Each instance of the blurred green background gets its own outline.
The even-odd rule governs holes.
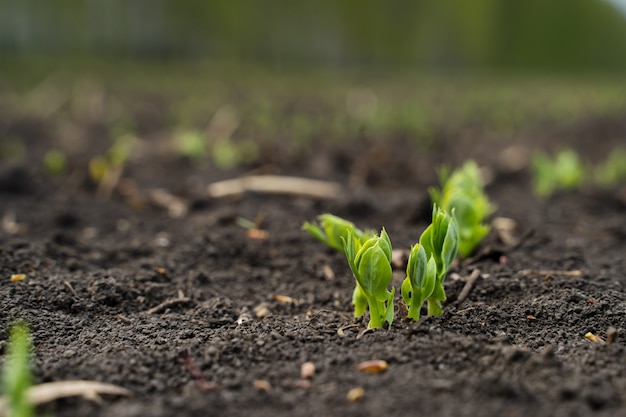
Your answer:
[[[289,0],[192,1],[188,0],[0,0],[0,160],[38,165],[43,161],[60,161],[59,154],[85,172],[84,161],[102,161],[103,155],[116,154],[122,144],[125,162],[164,155],[183,155],[197,167],[248,168],[263,161],[309,161],[325,143],[398,141],[414,145],[421,150],[446,149],[445,156],[451,163],[472,156],[461,152],[455,157],[448,151],[461,144],[488,143],[484,156],[494,155],[493,146],[505,147],[508,141],[524,141],[526,147],[559,148],[564,142],[600,161],[624,138],[623,121],[626,107],[626,0],[389,0],[297,1]]]
[[[188,59],[203,59],[282,66],[312,65],[318,67],[416,68],[441,71],[455,71],[468,69],[542,71],[620,71],[626,69],[626,26],[619,0],[454,0],[436,1],[320,0],[305,2],[273,0],[208,1],[154,0],[0,0],[0,51],[4,60],[33,55],[177,60]]]

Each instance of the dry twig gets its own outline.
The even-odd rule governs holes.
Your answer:
[[[218,198],[239,195],[247,191],[275,194],[284,194],[317,198],[336,198],[341,192],[341,186],[337,183],[296,177],[269,175],[254,175],[245,177],[217,182],[209,185],[207,189],[209,196]]]
[[[532,275],[557,276],[582,276],[583,274],[581,270],[574,270],[570,271],[562,270],[542,270],[526,269],[519,272],[524,276]]]
[[[469,295],[479,277],[481,276],[481,272],[479,269],[475,269],[470,275],[467,280],[456,301],[457,306],[458,305],[462,304]]]
[[[168,309],[169,308],[190,303],[192,300],[187,297],[179,297],[179,298],[167,300],[164,302],[146,311],[147,314],[152,314],[159,313]]]
[[[97,401],[100,394],[124,396],[131,396],[132,392],[125,388],[115,385],[96,381],[78,380],[69,380],[65,381],[58,381],[36,385],[31,387],[27,390],[27,395],[31,403],[35,405],[39,405],[59,399],[74,396],[81,396],[88,399]],[[6,398],[0,398],[0,416],[4,416],[8,415]]]

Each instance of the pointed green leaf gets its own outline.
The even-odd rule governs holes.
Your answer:
[[[391,326],[392,323],[394,318],[395,307],[394,306],[395,288],[391,288],[393,289],[388,293],[388,297],[386,302],[385,321]]]
[[[388,262],[391,262],[392,256],[392,247],[390,239],[385,229],[383,227],[380,234],[380,237],[378,243],[385,254],[387,258]]]
[[[411,302],[412,296],[412,290],[411,281],[409,277],[407,276],[403,282],[401,288],[401,293],[403,300],[407,306],[407,308],[408,308]]]
[[[366,294],[368,294],[379,301],[384,301],[387,297],[387,289],[391,281],[392,273],[391,266],[385,254],[379,246],[375,245],[367,248],[363,254],[358,265],[358,275],[359,283]]]
[[[354,316],[359,317],[364,314],[367,308],[367,299],[360,286],[357,281],[353,294],[352,300],[354,307]]]

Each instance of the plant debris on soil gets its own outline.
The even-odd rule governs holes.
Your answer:
[[[174,152],[146,152],[128,162],[108,197],[100,195],[87,177],[88,153],[75,153],[65,176],[47,175],[40,166],[41,156],[54,144],[44,122],[32,119],[2,120],[2,128],[24,139],[29,155],[20,161],[0,165],[0,326],[0,353],[6,353],[8,325],[23,318],[32,328],[36,383],[79,380],[98,381],[127,389],[131,396],[69,397],[40,406],[40,412],[60,416],[242,416],[364,416],[385,415],[547,416],[626,415],[626,274],[626,200],[623,188],[570,191],[542,200],[534,197],[528,170],[509,161],[511,147],[529,151],[546,143],[573,145],[580,154],[598,155],[597,139],[605,150],[624,142],[626,126],[624,115],[583,117],[567,128],[555,123],[499,141],[484,141],[481,129],[431,131],[434,147],[421,150],[401,135],[375,139],[364,134],[350,143],[328,141],[311,147],[307,158],[297,158],[278,147],[249,164],[228,170],[198,165]],[[388,330],[367,330],[367,317],[353,318],[351,300],[354,281],[344,256],[322,246],[301,229],[303,221],[331,212],[367,229],[387,228],[395,250],[411,247],[429,223],[432,209],[426,189],[436,183],[436,169],[443,163],[458,167],[466,158],[474,158],[489,177],[486,192],[497,207],[491,232],[472,257],[454,264],[444,285],[448,296],[442,317],[423,317],[418,323],[406,321],[406,312],[396,298],[396,319]],[[267,174],[317,180],[328,195],[316,195],[304,182],[302,192],[287,193],[244,187],[233,193],[209,195],[211,183]],[[145,148],[159,148],[160,136],[143,127]],[[158,109],[138,120],[140,125],[161,124]],[[401,260],[393,272],[397,294],[405,276]],[[98,124],[84,127],[83,133],[98,136]],[[252,219],[251,228],[241,227],[239,219]]]

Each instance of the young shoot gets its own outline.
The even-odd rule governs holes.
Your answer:
[[[22,322],[15,323],[10,332],[7,355],[5,361],[2,371],[2,390],[7,401],[6,406],[9,411],[8,415],[16,417],[28,417],[33,415],[34,407],[26,395],[33,382],[30,359],[31,347],[31,338],[28,326]]]
[[[406,270],[407,276],[403,282],[401,289],[402,297],[407,307],[408,313],[408,318],[418,321],[420,317],[420,312],[424,303],[433,293],[437,279],[437,267],[434,257],[427,258],[426,252],[423,246],[418,243],[412,246]]]
[[[450,214],[454,210],[460,236],[459,253],[464,258],[470,255],[477,246],[489,232],[490,227],[483,221],[495,210],[485,193],[478,166],[474,161],[469,160],[460,168],[449,175],[446,169],[440,170],[440,181],[443,189],[430,188],[429,193],[434,204],[440,207]]]
[[[395,289],[388,290],[392,278],[391,257],[392,249],[390,239],[383,227],[379,236],[375,235],[361,243],[361,239],[349,230],[347,237],[341,237],[344,244],[345,254],[356,281],[356,287],[353,299],[355,306],[355,315],[359,316],[365,312],[366,304],[369,309],[370,317],[368,328],[382,328],[385,321],[391,326],[394,316],[394,302]]]
[[[450,266],[456,256],[460,246],[460,238],[459,229],[456,222],[453,211],[451,215],[441,208],[435,205],[433,209],[432,222],[421,235],[419,243],[423,248],[426,256],[434,260],[436,267],[436,279],[433,290],[428,297],[428,315],[440,316],[443,312],[441,304],[446,298],[443,282]]]
[[[346,240],[350,232],[354,237],[362,241],[372,236],[370,232],[364,232],[357,228],[353,223],[342,218],[331,214],[323,214],[318,216],[321,227],[315,223],[305,222],[301,228],[307,231],[318,240],[327,246],[343,253],[344,248],[342,239]]]
[[[594,170],[594,179],[596,184],[603,188],[608,188],[617,186],[626,182],[626,148],[622,147],[618,147],[613,149],[606,160],[602,163],[596,166]]]
[[[575,189],[581,186],[586,176],[586,172],[585,167],[577,153],[571,149],[564,149],[557,153],[553,160],[543,152],[537,152],[532,159],[531,166],[533,177],[533,186],[535,194],[542,198],[546,198],[553,194],[556,190],[567,190]]]
[[[58,175],[62,173],[66,170],[67,163],[65,154],[61,151],[56,149],[52,149],[47,152],[44,157],[43,162],[44,168],[47,173],[51,175]]]

